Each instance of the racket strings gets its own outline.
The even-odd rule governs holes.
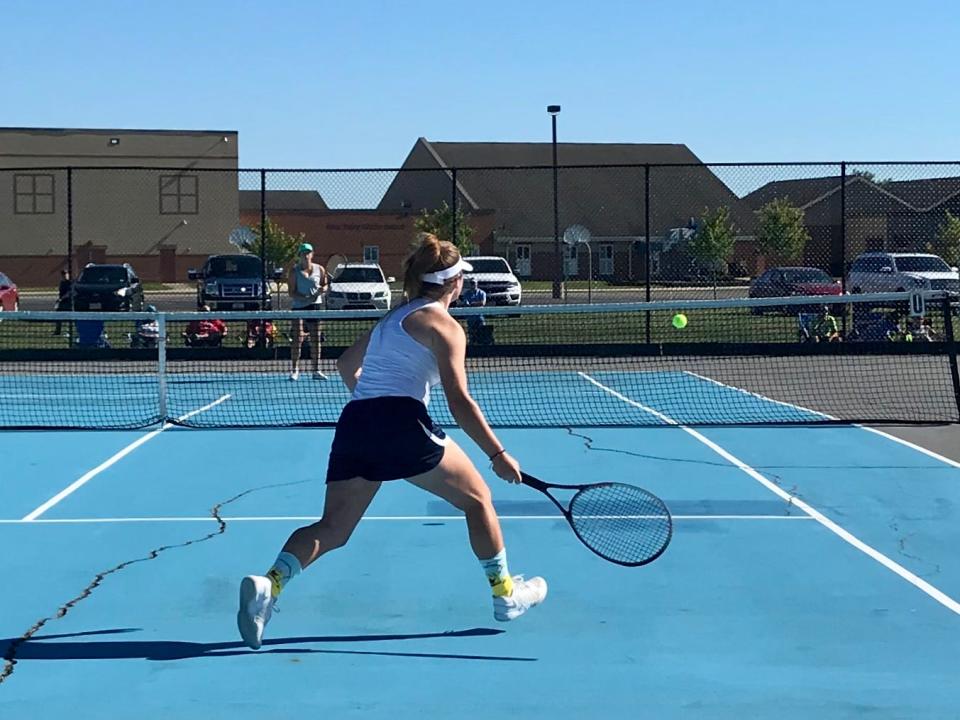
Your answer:
[[[660,499],[641,488],[622,484],[606,484],[589,487],[579,492],[571,502],[570,509],[572,525],[585,544],[602,556],[612,561],[627,564],[641,564],[652,559],[661,553],[670,540],[672,533],[672,523],[668,510]]]

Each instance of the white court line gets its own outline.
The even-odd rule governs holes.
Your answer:
[[[777,400],[766,396],[718,381],[691,371],[681,371],[687,374],[722,387],[750,395],[759,399],[822,417],[829,420],[840,421],[834,416],[791,403]],[[928,456],[953,467],[960,468],[959,462],[916,444],[891,434],[875,428],[856,423],[851,423],[852,426],[878,435]]]
[[[96,467],[89,471],[41,505],[22,518],[23,521],[32,521],[63,500],[104,470],[110,467],[127,455],[173,425],[164,421],[161,427],[139,438]],[[179,422],[210,409],[230,398],[230,393],[222,396],[214,402],[192,411],[178,418]]]
[[[34,520],[0,519],[0,524],[49,524],[151,523],[204,522],[217,522],[216,518],[209,516],[186,516],[184,517],[140,517],[106,518],[40,519]],[[672,520],[689,521],[730,520],[813,520],[809,515],[786,516],[782,515],[673,515]],[[220,518],[225,522],[316,522],[319,518],[315,516],[242,516]],[[464,515],[454,516],[370,516],[361,518],[362,521],[412,521],[421,522],[464,521]],[[542,521],[547,520],[564,520],[562,515],[500,515],[498,519],[507,521],[524,520]]]
[[[754,469],[697,431],[680,423],[672,418],[627,397],[582,372],[577,372],[584,379],[626,403],[652,414],[670,425],[678,427],[689,434],[772,492],[809,515],[815,520],[845,541],[919,589],[955,613],[960,615],[960,604],[937,588],[862,541],[815,509],[797,497],[788,493]]]

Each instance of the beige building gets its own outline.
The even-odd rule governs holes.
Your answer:
[[[209,254],[234,250],[227,238],[238,223],[238,133],[232,131],[115,130],[0,128],[0,269],[22,287],[51,286],[58,282],[60,269],[67,268],[71,245],[74,272],[88,262],[131,263],[143,281],[185,282],[188,267],[199,265]]]

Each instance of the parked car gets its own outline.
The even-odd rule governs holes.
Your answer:
[[[502,305],[515,306],[521,304],[522,292],[520,283],[506,259],[498,256],[474,256],[463,258],[473,267],[472,271],[465,273],[465,279],[475,278],[478,282],[478,287],[486,293],[488,305]]]
[[[391,303],[391,291],[388,283],[396,281],[393,277],[385,278],[380,265],[373,263],[345,263],[339,267],[335,275],[331,278],[326,299],[326,307],[333,310],[348,309],[370,309],[389,310]]]
[[[17,311],[19,308],[19,294],[17,285],[6,275],[0,272],[0,311]]]
[[[769,269],[750,283],[749,292],[749,297],[753,298],[776,297],[787,297],[801,295],[842,295],[842,285],[822,269],[807,267],[774,267]]]
[[[869,252],[859,255],[851,266],[847,278],[847,289],[853,293],[898,292],[921,290],[960,292],[960,274],[957,267],[952,268],[940,257],[934,254],[916,253],[901,253]]]
[[[255,255],[243,254],[211,255],[200,270],[188,269],[188,279],[197,281],[197,307],[209,306],[211,310],[260,310],[264,282],[261,259]],[[273,295],[268,283],[266,289],[266,298],[265,309],[272,309]],[[275,280],[283,279],[284,274],[283,268],[276,268],[270,277]]]
[[[120,264],[105,264],[89,263],[84,267],[72,288],[74,309],[78,311],[141,311],[144,304],[144,294],[142,285],[135,271],[128,263]]]

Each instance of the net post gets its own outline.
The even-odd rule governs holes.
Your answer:
[[[951,302],[951,294],[945,293],[942,300],[942,307],[944,315],[944,334],[947,345],[947,349],[952,383],[954,392],[954,397],[958,412],[957,419],[960,422],[960,371],[958,371],[957,344],[954,332]]]
[[[166,353],[167,333],[166,318],[164,314],[160,313],[157,318],[158,332],[157,348],[158,352],[158,399],[160,419],[161,422],[166,422],[168,418],[167,385],[166,370]]]

